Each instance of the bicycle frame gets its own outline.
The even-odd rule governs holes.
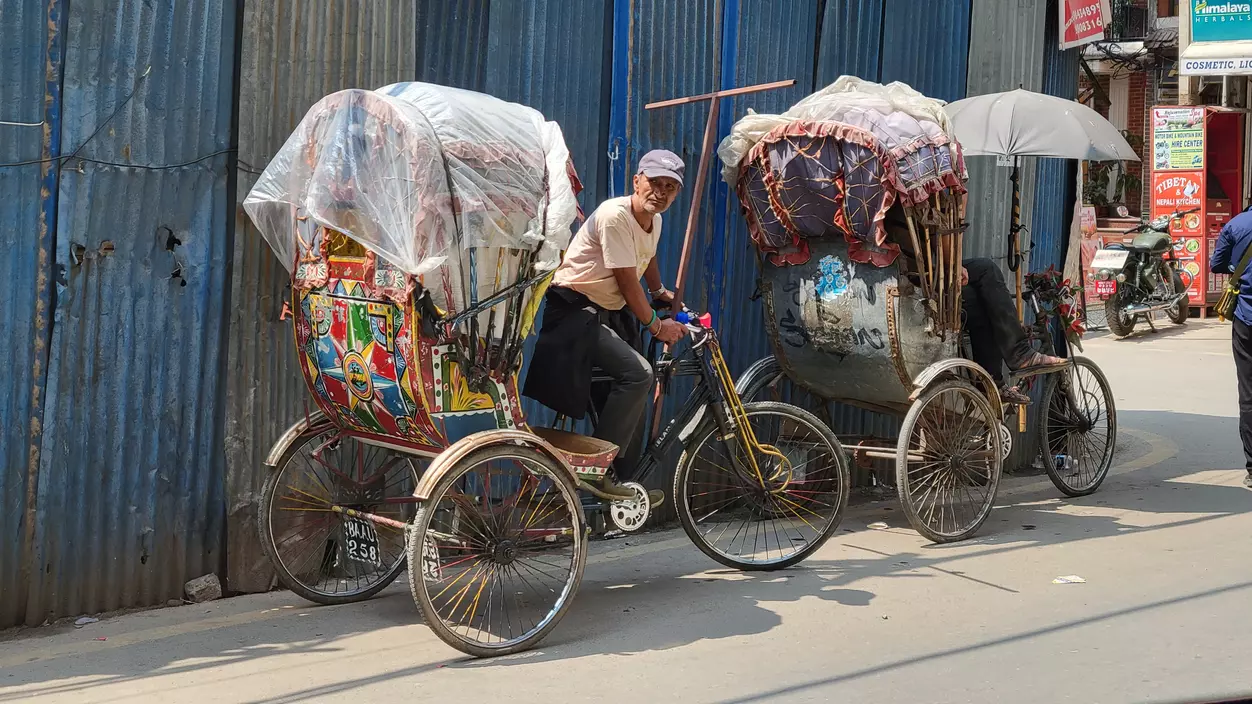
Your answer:
[[[707,410],[712,410],[715,423],[724,439],[757,444],[749,428],[734,419],[742,410],[742,405],[720,352],[718,339],[715,330],[689,326],[691,345],[675,358],[666,353],[657,358],[658,340],[652,339],[648,357],[655,374],[654,390],[658,387],[661,392],[656,398],[664,398],[671,379],[678,377],[697,377],[696,386],[675,416],[659,430],[655,437],[648,439],[633,474],[633,480],[641,482],[650,476],[680,442],[685,440],[681,431],[691,426],[699,426]],[[598,412],[593,408],[590,413],[593,425],[598,424]],[[749,476],[753,476],[753,467],[736,467]],[[738,453],[732,453],[732,464],[740,464]],[[610,379],[598,376],[592,383],[604,383]]]

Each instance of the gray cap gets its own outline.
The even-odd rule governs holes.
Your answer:
[[[663,177],[674,178],[681,186],[683,183],[683,176],[685,167],[683,160],[671,151],[658,149],[647,152],[640,160],[637,173],[641,173],[650,178]]]

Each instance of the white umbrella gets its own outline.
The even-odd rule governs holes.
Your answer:
[[[1007,92],[978,96],[951,103],[944,108],[952,121],[957,139],[966,155],[1034,156],[1099,161],[1139,161],[1139,157],[1116,128],[1095,111],[1075,101],[1019,89]]]
[[[1023,229],[1021,225],[1019,157],[1026,156],[1103,161],[1139,161],[1139,157],[1116,128],[1095,111],[1077,102],[1049,95],[1019,89],[1011,91],[972,97],[946,105],[945,110],[951,119],[957,140],[966,156],[992,155],[1014,157],[1014,166],[1010,179],[1013,185],[1012,218],[1009,234],[1009,268],[1016,274],[1018,314],[1021,319],[1023,276],[1020,268],[1022,254],[1018,233]]]

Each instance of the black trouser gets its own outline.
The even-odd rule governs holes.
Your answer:
[[[597,328],[597,337],[592,352],[593,364],[614,379],[606,399],[600,409],[594,437],[616,444],[621,449],[614,463],[614,470],[618,480],[624,482],[632,479],[639,461],[644,427],[644,417],[649,393],[653,387],[653,370],[648,361],[632,346],[602,322]]]
[[[1252,327],[1235,317],[1232,324],[1232,349],[1236,368],[1240,415],[1239,420],[1239,429],[1245,457],[1245,465],[1249,473],[1252,474]]]
[[[1015,302],[1009,291],[1001,270],[991,259],[969,259],[962,263],[968,272],[968,282],[962,289],[962,307],[965,318],[965,328],[971,339],[974,361],[988,371],[999,384],[1003,382],[1003,367],[1006,362],[1017,367],[1031,351],[1025,332],[1018,318]]]

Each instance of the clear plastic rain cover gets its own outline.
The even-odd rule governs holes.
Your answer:
[[[559,126],[533,109],[474,92],[417,82],[393,84],[375,91],[347,90],[329,95],[314,105],[267,167],[243,204],[274,252],[289,270],[295,265],[298,218],[307,218],[343,233],[411,275],[421,276],[462,255],[467,248],[511,248],[534,252],[537,271],[554,269],[569,241],[578,206],[568,174],[569,153]]]

